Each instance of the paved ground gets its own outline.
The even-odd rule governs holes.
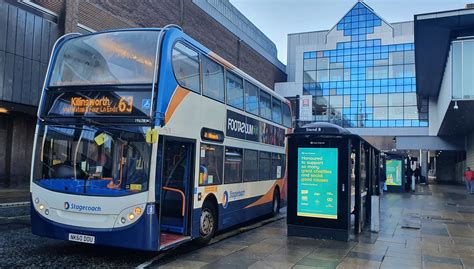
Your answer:
[[[382,201],[381,232],[377,234],[365,233],[350,243],[287,237],[285,219],[198,250],[163,261],[159,264],[159,268],[337,268],[468,268],[474,268],[474,196],[466,195],[463,186],[431,185],[427,187],[421,187],[417,194],[389,194],[384,196]]]
[[[152,268],[321,268],[474,268],[474,196],[466,195],[463,186],[432,186],[420,188],[418,194],[388,194],[383,197],[382,204],[381,232],[377,235],[366,232],[349,243],[291,237],[287,237],[285,219],[231,237],[202,248],[190,243],[173,251],[161,254],[157,260],[156,253],[143,252],[87,245],[41,238],[31,235],[27,207],[0,208],[0,268],[7,267],[120,267],[131,268],[147,262]]]

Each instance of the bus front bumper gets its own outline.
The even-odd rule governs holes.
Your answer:
[[[146,214],[142,215],[139,220],[132,224],[123,228],[99,229],[88,228],[66,225],[54,222],[43,217],[31,206],[31,215],[32,233],[36,235],[40,236],[69,241],[69,234],[76,234],[80,235],[93,236],[95,240],[94,244],[142,250],[151,251],[159,251],[159,232],[158,219],[156,213],[150,215]]]

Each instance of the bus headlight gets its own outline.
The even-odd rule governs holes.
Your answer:
[[[121,223],[124,224],[125,224],[126,220],[126,218],[124,217],[121,218]]]
[[[139,216],[141,214],[142,210],[140,207],[136,207],[134,210],[135,215]]]
[[[135,215],[132,213],[131,212],[128,216],[128,218],[131,222],[134,218],[135,220]]]
[[[35,203],[38,204],[39,202],[39,198],[35,198]]]
[[[45,208],[43,204],[40,204],[38,208],[42,211],[45,209],[43,208]]]
[[[45,211],[46,216],[47,215],[49,215],[49,210],[47,208]]]

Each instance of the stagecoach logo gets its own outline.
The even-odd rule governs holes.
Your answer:
[[[224,209],[228,207],[228,195],[227,191],[225,191],[222,198],[222,205]]]
[[[72,210],[80,212],[84,211],[93,212],[99,212],[102,210],[100,206],[96,206],[80,205],[72,203],[66,202],[64,204],[64,209],[67,210]]]

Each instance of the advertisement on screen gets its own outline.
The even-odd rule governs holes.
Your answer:
[[[387,160],[386,163],[386,184],[389,186],[402,186],[402,161],[400,160]]]
[[[298,169],[297,196],[298,200],[297,209],[297,216],[306,217],[330,219],[338,219],[337,213],[338,201],[337,195],[338,185],[338,148],[298,148]]]

